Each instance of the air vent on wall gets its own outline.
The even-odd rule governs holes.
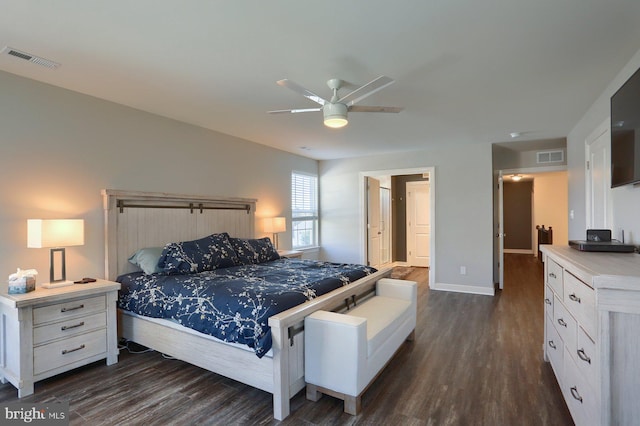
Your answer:
[[[16,57],[48,68],[55,69],[61,66],[59,63],[34,55],[6,46],[0,52],[2,53]]]
[[[543,151],[537,152],[537,163],[553,163],[564,162],[564,150],[556,150],[554,151]]]

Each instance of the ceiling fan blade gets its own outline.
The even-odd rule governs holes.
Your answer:
[[[386,76],[380,76],[374,80],[362,86],[338,100],[339,103],[343,103],[347,105],[347,106],[351,106],[365,98],[388,86],[394,82],[394,80]]]
[[[270,114],[287,113],[297,113],[312,112],[321,111],[321,108],[307,108],[305,109],[294,109],[278,110],[268,111],[266,112]]]
[[[363,106],[355,105],[348,108],[349,112],[370,112],[393,113],[400,113],[403,109],[402,107],[398,107],[376,106]]]
[[[303,87],[292,81],[287,79],[277,81],[277,84],[281,86],[286,87],[300,94],[308,99],[321,105],[325,105],[328,101]]]

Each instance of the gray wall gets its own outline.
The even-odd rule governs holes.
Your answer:
[[[610,98],[640,66],[640,52],[639,50],[607,87],[567,136],[569,189],[569,211],[574,211],[574,218],[569,220],[569,239],[583,239],[586,231],[585,167],[586,163],[585,154],[585,141],[594,130],[605,121],[610,124]],[[621,230],[625,230],[625,238],[627,242],[638,245],[640,241],[640,188],[628,185],[611,190],[613,229],[613,237],[620,238]]]
[[[0,272],[6,277],[18,268],[36,268],[40,274],[38,282],[48,282],[48,249],[26,249],[26,220],[30,218],[81,218],[85,220],[85,246],[67,248],[67,275],[71,278],[87,276],[104,277],[104,256],[103,211],[100,190],[104,188],[258,198],[256,229],[262,235],[260,217],[290,216],[290,175],[292,170],[317,173],[317,161],[287,153],[240,139],[5,73],[0,71],[0,193],[2,197],[0,212]],[[280,235],[283,249],[291,246],[289,232]]]
[[[435,224],[432,228],[435,238],[435,245],[431,249],[431,263],[435,273],[435,282],[430,284],[443,288],[454,285],[458,289],[484,293],[493,291],[492,262],[492,170],[491,143],[452,144],[448,146],[444,143],[439,147],[415,152],[391,154],[320,162],[322,225],[321,233],[322,256],[330,260],[364,262],[363,190],[364,186],[360,173],[364,171],[379,171],[427,167],[435,167],[435,175],[431,180],[431,190],[435,196]],[[467,275],[460,275],[460,266],[466,266]]]

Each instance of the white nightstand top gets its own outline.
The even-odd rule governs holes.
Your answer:
[[[301,258],[303,254],[303,252],[298,250],[278,250],[278,254],[282,257],[297,258]]]
[[[116,282],[99,279],[96,282],[84,284],[76,284],[69,286],[49,289],[38,287],[33,291],[27,293],[17,294],[0,293],[0,303],[16,308],[46,302],[53,302],[60,300],[68,299],[72,297],[80,297],[112,291],[116,291],[121,288],[121,284]]]

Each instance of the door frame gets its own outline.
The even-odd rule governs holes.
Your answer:
[[[605,134],[611,131],[610,118],[609,117],[593,130],[585,140],[585,221],[586,229],[597,227],[603,227],[594,225],[593,210],[594,206],[593,191],[592,184],[593,180],[592,176],[594,167],[591,163],[592,144]],[[611,190],[611,169],[605,170],[607,183],[607,190],[605,196],[605,228],[613,230]],[[610,142],[607,153],[610,161],[611,155]]]
[[[436,234],[437,230],[436,225],[436,174],[435,167],[431,166],[408,168],[366,171],[359,172],[360,192],[359,200],[360,214],[360,263],[365,264],[368,256],[367,249],[367,193],[366,189],[367,183],[367,177],[374,177],[419,174],[428,173],[430,185],[430,222],[431,226],[430,239],[430,254],[429,283],[430,287],[435,284],[437,260],[436,242]]]
[[[504,207],[503,202],[503,182],[504,176],[516,174],[538,174],[551,172],[568,171],[567,165],[562,165],[558,166],[532,167],[526,168],[508,169],[498,170],[498,207],[498,223],[493,225],[497,232],[494,236],[498,239],[498,243],[497,258],[494,259],[494,268],[497,272],[499,289],[504,289],[504,237],[503,232],[504,228],[503,223],[504,219],[503,214]],[[535,254],[535,246],[534,251]]]
[[[380,229],[380,216],[381,212],[380,203],[380,180],[368,175],[366,179],[367,183],[367,251],[368,255],[366,261],[366,265],[379,269],[381,264],[381,237],[382,233]]]

